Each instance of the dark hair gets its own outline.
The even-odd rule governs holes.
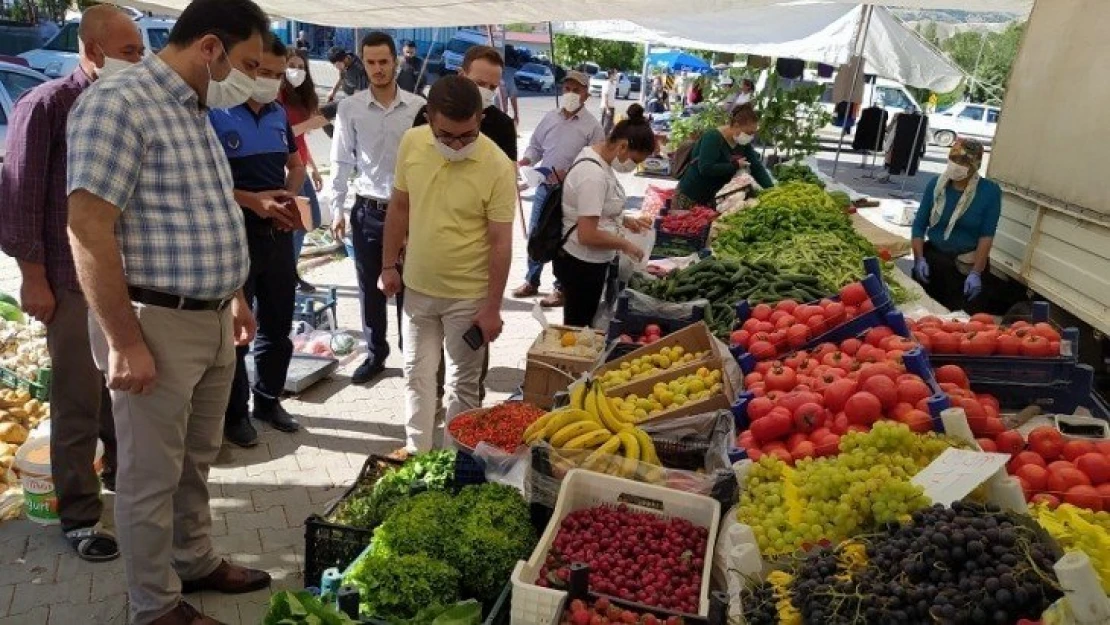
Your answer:
[[[266,42],[266,52],[275,56],[279,56],[284,58],[288,56],[288,50],[284,43],[276,36],[270,33]]]
[[[411,47],[413,48],[417,47],[414,41],[412,40],[405,40],[402,47],[407,48]]]
[[[263,10],[251,0],[192,0],[177,19],[169,35],[168,44],[177,47],[186,47],[209,34],[216,35],[224,45],[226,51],[256,34],[268,34],[270,27],[270,20]]]
[[[484,45],[475,45],[468,50],[465,55],[461,66],[463,71],[467,71],[472,63],[477,60],[483,59],[499,67],[504,67],[504,61],[500,54],[495,48]]]
[[[441,114],[454,121],[466,121],[479,115],[483,108],[483,100],[475,83],[468,79],[457,75],[449,75],[440,78],[432,86],[428,96],[427,106],[429,114]]]
[[[341,47],[337,46],[333,46],[328,50],[327,57],[329,62],[333,64],[346,59],[349,55],[347,51]]]
[[[364,36],[359,47],[359,57],[361,58],[363,50],[367,47],[387,46],[392,56],[397,57],[397,49],[395,41],[389,34],[379,31],[373,31]]]
[[[640,104],[632,103],[626,111],[626,118],[617,124],[612,130],[607,139],[610,144],[623,140],[627,141],[629,150],[642,153],[653,154],[656,149],[656,136],[650,124],[646,118],[644,109]]]
[[[736,107],[731,111],[730,118],[730,125],[734,126],[747,123],[758,122],[760,118],[760,114],[756,111],[751,103],[746,103]]]
[[[741,86],[746,86],[750,88],[754,91],[755,87],[754,83],[751,79],[747,78],[743,78],[741,82]]]
[[[306,77],[304,82],[298,87],[294,88],[287,79],[283,79],[281,89],[282,101],[286,107],[301,109],[310,116],[316,113],[319,107],[319,97],[316,92],[316,88],[311,74],[307,52],[302,49],[290,51],[289,58],[295,56],[304,60]]]

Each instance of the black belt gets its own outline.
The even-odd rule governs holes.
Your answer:
[[[365,196],[356,196],[356,205],[359,205],[379,210],[384,212],[388,207],[388,200],[380,200]]]
[[[189,311],[215,311],[222,310],[231,302],[232,298],[213,300],[203,300],[179,296],[134,286],[128,286],[129,296],[133,302],[154,306]]]

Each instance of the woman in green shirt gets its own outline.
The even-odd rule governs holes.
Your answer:
[[[733,178],[742,166],[748,165],[755,180],[764,188],[771,188],[774,183],[751,143],[758,131],[759,115],[749,103],[733,108],[728,124],[708,131],[702,135],[694,147],[691,160],[680,180],[671,207],[684,211],[696,205],[714,206],[717,193]]]

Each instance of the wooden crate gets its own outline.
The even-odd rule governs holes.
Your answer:
[[[736,398],[737,390],[726,366],[728,361],[718,356],[714,356],[702,362],[691,371],[684,371],[686,367],[670,370],[660,375],[644,379],[605,391],[608,397],[624,397],[633,393],[642,398],[650,395],[655,384],[662,382],[666,383],[697,371],[698,367],[705,367],[711,370],[718,369],[722,371],[722,392],[700,401],[687,403],[681,406],[673,407],[640,423],[648,423],[664,419],[707,413],[723,409],[730,409]]]
[[[668,377],[667,380],[694,372],[714,358],[722,359],[731,356],[725,347],[713,337],[707,325],[703,321],[672,333],[651,344],[643,346],[630,353],[601,365],[594,370],[594,376],[599,377],[607,372],[619,369],[622,363],[630,362],[642,356],[658,354],[665,347],[682,346],[687,353],[710,352],[704,357],[681,366],[672,368],[655,375],[632,381],[607,389],[607,393],[617,396],[622,396],[635,391],[629,390],[632,386],[648,380],[658,381],[663,376],[680,372],[680,376]]]
[[[542,330],[526,355],[526,365],[523,389],[524,400],[546,410],[552,409],[554,394],[567,389],[571,382],[594,368],[600,356],[578,356],[566,354],[556,354],[540,349],[544,336]],[[560,331],[579,331],[582,329],[552,324],[551,328]],[[599,342],[604,345],[604,333],[594,331]]]

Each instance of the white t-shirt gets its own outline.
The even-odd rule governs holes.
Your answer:
[[[575,166],[567,176],[563,189],[563,235],[578,222],[579,217],[600,217],[598,228],[616,235],[619,231],[626,200],[625,192],[612,169],[591,146],[587,146],[576,156],[575,163],[587,159],[592,159],[601,165],[588,162]],[[593,248],[581,244],[576,230],[568,239],[563,249],[577,259],[592,263],[608,263],[615,257],[618,250]]]

